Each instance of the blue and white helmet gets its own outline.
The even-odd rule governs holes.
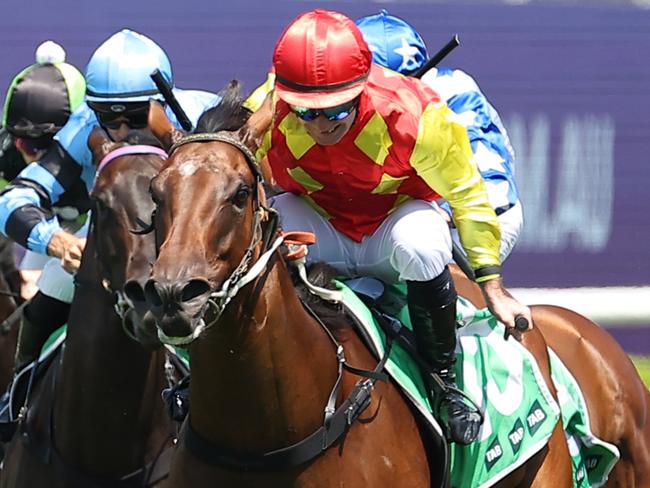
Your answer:
[[[389,14],[383,9],[377,14],[360,18],[356,22],[371,50],[373,57],[373,62],[403,74],[409,75],[424,65],[428,58],[425,44],[421,36],[410,24],[398,17]]]
[[[86,100],[93,102],[142,102],[154,97],[161,100],[162,96],[149,75],[158,68],[168,82],[173,86],[173,80],[171,64],[167,55],[155,42],[143,35],[130,30],[125,29],[113,35],[98,47],[91,57],[86,69]]]

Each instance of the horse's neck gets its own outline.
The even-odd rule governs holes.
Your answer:
[[[96,279],[77,288],[68,323],[68,331],[55,404],[55,425],[64,427],[56,430],[56,445],[65,459],[91,472],[125,472],[125,466],[134,470],[141,465],[148,433],[160,419],[154,415],[161,407],[159,392],[163,385],[163,352],[149,353],[125,335],[114,309],[112,296],[102,289],[100,280]],[[101,452],[111,454],[101,457]]]
[[[252,284],[241,292],[243,296],[229,306],[222,320],[192,347],[191,416],[192,426],[205,437],[219,445],[237,450],[248,451],[268,450],[299,441],[322,425],[325,404],[336,379],[336,356],[334,346],[323,330],[304,309],[298,298],[285,265],[278,259],[261,283]]]

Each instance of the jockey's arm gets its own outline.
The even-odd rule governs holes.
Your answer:
[[[257,112],[262,107],[268,96],[273,90],[275,79],[274,73],[269,73],[265,81],[252,92],[243,103],[242,106],[252,112]]]
[[[32,163],[22,170],[16,178],[0,195],[0,230],[6,235],[26,248],[38,253],[62,258],[65,264],[72,265],[79,260],[84,241],[63,230],[51,209],[65,191],[73,186],[80,177],[81,168],[58,143],[53,143],[41,160]],[[64,266],[68,268],[75,266]]]
[[[261,169],[269,189],[274,190],[276,185],[266,156],[271,144],[271,130],[273,118],[274,106],[273,92],[274,74],[270,73],[264,83],[255,89],[243,103],[244,107],[253,112],[246,126],[246,130],[240,134],[242,141],[250,148],[256,152],[256,156],[260,163]]]
[[[463,126],[453,121],[449,108],[445,105],[430,105],[422,116],[418,137],[411,158],[411,164],[422,179],[442,197],[448,201],[453,211],[453,219],[459,233],[460,239],[491,312],[508,327],[514,327],[515,316],[522,315],[531,323],[530,311],[513,298],[503,286],[499,254],[500,240],[500,232],[498,220],[486,193],[484,182],[472,157],[472,153],[466,130]]]

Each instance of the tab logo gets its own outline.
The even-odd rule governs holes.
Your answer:
[[[529,433],[532,437],[547,418],[547,417],[537,400],[535,400],[526,418]]]
[[[510,432],[508,435],[508,437],[512,450],[513,454],[516,455],[521,448],[525,433],[524,427],[521,419],[517,419]]]
[[[497,439],[496,437],[490,445],[485,455],[485,462],[487,470],[489,471],[503,455],[503,450]]]
[[[586,458],[585,462],[585,466],[587,470],[588,471],[592,471],[597,468],[600,463],[601,459],[602,456],[598,455],[594,455]]]

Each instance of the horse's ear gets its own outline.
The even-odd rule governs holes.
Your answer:
[[[185,133],[175,128],[167,116],[163,107],[160,103],[154,100],[150,100],[150,105],[148,119],[148,125],[152,133],[161,143],[166,151],[176,142],[186,135]]]
[[[103,159],[112,149],[115,143],[110,138],[108,135],[101,127],[98,126],[94,128],[89,136],[87,144],[93,155],[93,160],[97,163]]]
[[[269,92],[260,108],[251,115],[246,122],[237,132],[238,137],[249,149],[255,153],[260,146],[266,133],[271,127],[273,120],[273,92]]]

